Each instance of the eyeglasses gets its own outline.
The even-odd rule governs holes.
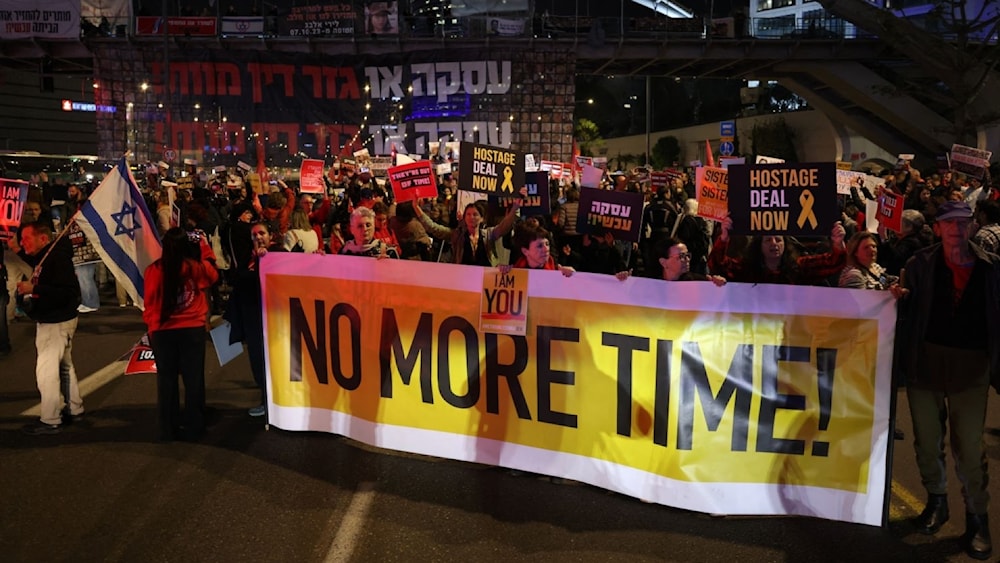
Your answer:
[[[677,258],[680,260],[689,260],[691,259],[691,255],[692,254],[684,252],[686,253],[682,253],[676,254],[671,256],[671,258]]]

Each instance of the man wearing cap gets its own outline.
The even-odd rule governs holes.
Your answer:
[[[970,241],[973,212],[965,201],[947,201],[939,207],[934,229],[941,242],[915,252],[902,273],[902,285],[889,288],[899,300],[894,364],[899,376],[904,377],[913,426],[916,460],[928,498],[926,508],[914,521],[919,532],[935,534],[949,518],[944,452],[945,432],[950,429],[949,440],[966,507],[966,531],[961,540],[966,553],[975,559],[988,559],[992,552],[988,517],[987,463],[983,443],[984,427],[989,387],[1000,389],[1000,260]]]

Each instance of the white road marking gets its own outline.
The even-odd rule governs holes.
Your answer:
[[[128,361],[126,360],[119,360],[109,364],[97,371],[79,381],[80,396],[85,397],[92,393],[104,385],[112,381],[123,374]],[[40,416],[40,403],[22,412],[21,416]]]
[[[375,496],[375,482],[363,482],[358,485],[358,489],[344,514],[338,531],[331,544],[324,561],[328,563],[340,563],[349,561],[354,552],[367,515]]]

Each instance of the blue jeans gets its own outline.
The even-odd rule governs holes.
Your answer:
[[[95,274],[98,263],[89,263],[75,266],[75,270],[79,283],[81,291],[81,301],[83,306],[94,309],[98,309],[100,305],[100,299]]]

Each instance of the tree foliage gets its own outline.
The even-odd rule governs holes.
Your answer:
[[[574,137],[577,141],[581,156],[595,156],[604,145],[604,140],[596,123],[586,118],[580,118],[576,123],[574,129]]]
[[[681,156],[681,147],[677,138],[673,136],[663,136],[654,145],[651,150],[651,163],[654,168],[661,169],[669,167],[680,160]]]
[[[798,158],[795,143],[796,133],[783,118],[778,117],[756,123],[751,130],[751,141],[753,154],[779,158],[791,163],[798,162]]]

